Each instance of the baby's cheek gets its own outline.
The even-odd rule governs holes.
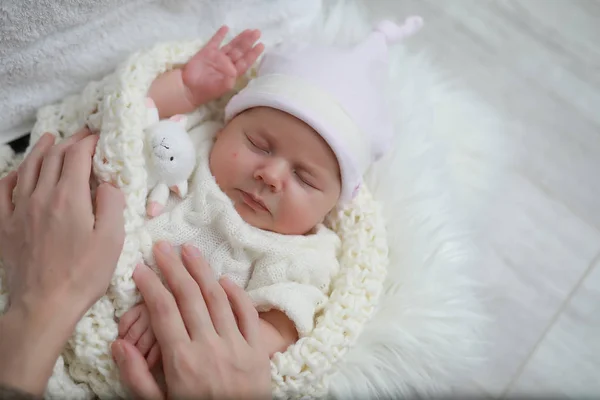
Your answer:
[[[289,203],[287,205],[281,214],[282,223],[283,222],[288,230],[300,231],[309,230],[316,224],[315,217],[315,208],[309,199],[301,198],[303,197],[299,196]]]

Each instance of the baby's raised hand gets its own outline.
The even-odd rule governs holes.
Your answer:
[[[160,350],[155,336],[150,323],[149,314],[146,305],[142,303],[135,306],[125,313],[119,322],[119,337],[135,346],[146,359],[149,368],[151,368],[160,360]]]
[[[260,36],[260,30],[245,30],[224,46],[220,46],[228,31],[228,27],[222,26],[204,47],[189,60],[182,70],[182,78],[190,96],[190,100],[197,106],[220,97],[233,88],[238,77],[244,74],[260,55],[264,49],[264,45],[260,43],[255,45]]]

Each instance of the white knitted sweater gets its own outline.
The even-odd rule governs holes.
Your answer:
[[[203,40],[188,42],[162,43],[149,50],[134,54],[114,72],[100,81],[89,83],[80,94],[69,96],[60,103],[40,108],[32,134],[30,148],[46,131],[67,138],[87,123],[100,129],[100,137],[93,162],[94,173],[98,180],[114,182],[125,194],[125,241],[123,250],[107,292],[81,319],[56,364],[46,392],[47,398],[68,399],[111,398],[126,396],[110,353],[110,345],[118,333],[116,319],[140,300],[132,276],[135,267],[142,259],[142,250],[147,243],[146,222],[147,171],[143,154],[143,130],[147,117],[145,98],[152,81],[160,74],[176,65],[186,62],[204,44]],[[345,356],[375,312],[386,276],[388,261],[388,249],[385,226],[378,203],[373,199],[364,185],[351,204],[332,212],[326,223],[340,238],[339,273],[332,278],[329,299],[314,320],[314,329],[282,353],[275,354],[271,360],[272,389],[275,397],[318,397],[327,395],[328,379],[340,368]],[[205,107],[207,119],[222,120],[223,101],[218,101]],[[0,177],[17,167],[22,158],[14,157],[5,165],[0,167]],[[7,306],[7,295],[1,268],[0,312]]]
[[[141,233],[141,249],[145,259],[152,265],[152,244],[159,240],[167,240],[175,246],[191,243],[198,247],[217,276],[227,275],[233,282],[247,289],[257,309],[261,312],[276,309],[284,312],[295,325],[301,338],[305,336],[313,329],[315,313],[320,311],[326,302],[331,278],[338,270],[337,254],[340,247],[340,241],[336,234],[322,225],[318,226],[314,234],[306,235],[284,235],[258,229],[246,223],[236,211],[232,202],[217,184],[209,166],[209,157],[218,124],[206,123],[193,129],[190,134],[197,137],[198,147],[197,166],[190,185],[190,194],[183,200],[171,205],[162,215],[147,222]]]

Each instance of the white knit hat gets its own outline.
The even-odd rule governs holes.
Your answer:
[[[371,164],[384,154],[390,144],[393,133],[392,121],[388,114],[384,93],[388,71],[387,67],[388,45],[414,33],[422,26],[421,17],[410,17],[401,27],[389,21],[382,21],[366,39],[353,48],[345,48],[310,45],[288,47],[280,46],[273,50],[266,52],[259,66],[256,78],[251,80],[248,85],[230,100],[225,109],[225,122],[245,110],[260,106],[275,108],[293,115],[309,125],[323,137],[337,157],[342,177],[341,203],[351,200],[359,189],[363,175]]]

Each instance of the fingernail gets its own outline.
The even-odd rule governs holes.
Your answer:
[[[50,140],[54,141],[56,138],[56,136],[49,132],[45,132],[40,138],[40,140],[44,139],[45,140]]]
[[[126,357],[125,350],[122,344],[118,341],[113,345],[113,357],[115,360],[117,364],[121,364],[125,361]]]
[[[135,282],[136,278],[137,280],[136,275],[142,274],[144,273],[146,268],[147,268],[144,264],[140,263],[138,263],[135,267],[131,276]]]
[[[170,244],[171,243],[169,243],[165,241],[162,241],[158,242],[158,250],[166,254],[170,253],[172,248]]]
[[[184,251],[190,256],[196,258],[202,257],[201,256],[201,254],[198,248],[190,244],[184,244],[183,247]]]
[[[226,284],[226,285],[230,283],[231,281],[228,277],[224,275],[225,276],[223,276],[219,278],[219,282],[221,285]]]

